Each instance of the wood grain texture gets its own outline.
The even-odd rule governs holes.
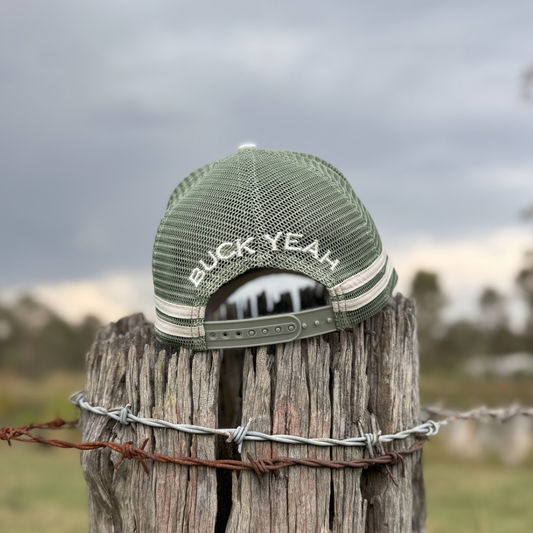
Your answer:
[[[101,331],[87,359],[86,397],[91,404],[118,407],[130,403],[132,412],[144,417],[162,417],[175,423],[192,423],[216,427],[217,421],[218,379],[220,351],[192,353],[183,349],[178,353],[169,354],[165,351],[156,351],[153,327],[139,314],[113,324]],[[214,531],[217,511],[216,471],[205,468],[189,469],[185,467],[158,463],[149,464],[149,475],[145,474],[140,463],[125,460],[119,469],[114,469],[120,455],[105,449],[94,452],[82,452],[81,460],[88,491],[91,532],[195,532]],[[111,420],[84,412],[82,419],[84,440],[132,441],[138,446],[148,437],[148,450],[173,455],[195,456],[208,459],[216,458],[215,436],[199,437],[162,429],[155,429],[140,425],[124,426]]]
[[[402,478],[400,465],[391,469],[398,486],[393,483],[384,468],[332,470],[295,467],[258,479],[252,472],[232,472],[220,477],[214,470],[149,463],[149,476],[136,461],[126,461],[115,471],[118,454],[107,450],[82,452],[82,464],[87,482],[92,532],[165,532],[178,531],[233,532],[300,532],[425,533],[425,504],[420,452],[406,458],[406,477]],[[243,407],[237,418],[243,426],[252,418],[251,429],[267,432],[343,438],[374,431],[393,432],[419,423],[418,360],[414,303],[398,295],[382,312],[350,332],[340,332],[277,346],[255,348],[231,355],[234,361],[241,356],[243,372],[225,393],[229,397],[219,405],[233,405],[229,418],[234,418],[235,405]],[[169,353],[155,343],[152,326],[139,314],[102,329],[87,359],[86,398],[93,404],[117,407],[130,403],[132,412],[179,422],[217,427],[220,368],[224,354],[218,351]],[[148,450],[171,455],[190,455],[206,458],[238,457],[235,444],[225,444],[209,436],[192,436],[170,430],[152,429],[145,426],[125,426],[95,414],[83,413],[84,440],[132,441],[137,445],[149,437]],[[246,441],[241,456],[267,459],[277,456],[353,459],[368,456],[369,450],[361,448],[322,448]],[[411,446],[413,438],[390,445],[376,446],[375,454]],[[225,380],[232,378],[226,367]]]

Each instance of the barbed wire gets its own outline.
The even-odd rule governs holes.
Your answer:
[[[274,457],[270,459],[255,459],[247,453],[248,462],[244,461],[228,459],[219,459],[211,460],[185,456],[173,457],[162,454],[149,452],[145,449],[150,439],[146,438],[140,447],[135,447],[132,441],[122,443],[103,441],[82,442],[78,444],[56,439],[47,439],[30,432],[35,429],[56,429],[76,427],[78,421],[66,422],[57,417],[54,421],[42,424],[33,424],[18,428],[6,427],[0,428],[0,440],[8,441],[9,446],[14,441],[43,444],[65,449],[76,449],[84,451],[107,448],[119,453],[122,457],[115,463],[115,468],[119,467],[125,459],[134,460],[140,463],[144,470],[148,474],[148,468],[144,461],[148,459],[156,462],[178,464],[178,465],[196,467],[200,466],[212,468],[245,471],[254,471],[259,480],[263,474],[272,472],[275,476],[280,469],[296,466],[339,469],[350,468],[367,468],[374,465],[384,465],[393,483],[399,485],[388,467],[401,464],[402,468],[402,476],[405,477],[405,462],[404,457],[420,450],[423,446],[426,439],[419,439],[407,449],[399,450],[391,450],[387,453],[374,457],[351,460],[325,460],[310,458]]]
[[[239,454],[242,450],[243,441],[268,441],[291,445],[297,444],[324,447],[342,446],[349,447],[366,447],[371,451],[374,446],[379,443],[388,443],[398,440],[403,440],[413,435],[428,437],[438,434],[441,427],[458,420],[490,418],[500,422],[504,422],[516,416],[533,416],[533,408],[523,408],[517,405],[506,408],[489,408],[482,406],[472,410],[461,412],[447,410],[437,406],[422,407],[422,411],[430,415],[446,417],[441,421],[428,420],[411,428],[393,434],[371,433],[361,432],[360,436],[343,439],[337,439],[325,437],[313,438],[282,434],[270,434],[251,430],[252,419],[249,419],[246,425],[235,428],[215,429],[198,425],[173,423],[162,419],[139,417],[131,413],[131,404],[118,408],[107,409],[104,407],[92,405],[84,399],[84,391],[75,392],[69,400],[80,409],[111,418],[124,425],[135,423],[141,424],[156,428],[167,428],[190,434],[207,435],[218,435],[226,437],[228,442],[237,443]]]
[[[80,391],[70,396],[70,401],[79,408],[99,415],[108,417],[124,425],[135,423],[141,424],[156,428],[167,428],[191,434],[208,435],[218,435],[226,437],[229,442],[235,442],[241,454],[243,441],[268,441],[291,445],[296,444],[323,447],[341,446],[350,447],[367,447],[370,451],[378,443],[388,443],[398,440],[404,440],[410,436],[415,435],[429,437],[437,434],[441,426],[446,425],[457,417],[457,412],[446,419],[438,422],[430,420],[413,427],[393,434],[371,433],[363,433],[359,436],[342,439],[337,439],[325,437],[317,438],[308,438],[299,436],[280,434],[271,434],[250,430],[252,419],[244,426],[240,426],[236,428],[218,429],[190,424],[179,424],[156,418],[138,417],[131,412],[131,404],[118,408],[108,409],[104,407],[92,405],[84,399],[84,391]]]

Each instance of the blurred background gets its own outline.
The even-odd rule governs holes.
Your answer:
[[[400,278],[398,290],[417,299],[421,353],[421,390],[423,403],[459,408],[533,403],[533,5],[526,0],[423,3],[412,0],[359,4],[346,1],[253,4],[239,0],[186,2],[121,0],[84,2],[19,0],[2,2],[0,14],[0,426],[42,422],[57,416],[77,418],[67,394],[83,387],[84,357],[99,326],[141,310],[152,320],[151,250],[156,229],[172,190],[190,171],[235,151],[239,144],[253,140],[260,148],[302,151],[321,157],[341,169],[371,213]],[[533,426],[528,419],[516,419],[504,425],[461,423],[445,429],[424,448],[429,532],[496,532],[530,532],[533,521]],[[87,531],[85,489],[77,452],[0,443],[0,531]]]

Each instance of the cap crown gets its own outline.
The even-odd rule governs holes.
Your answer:
[[[251,269],[276,268],[303,274],[326,286],[330,293],[337,329],[344,329],[373,315],[386,304],[397,279],[396,274],[383,250],[381,241],[372,219],[343,175],[331,165],[313,156],[294,152],[246,149],[203,167],[189,175],[174,190],[158,229],[153,252],[153,273],[157,310],[156,334],[161,341],[200,350],[206,348],[203,324],[205,308],[210,298],[221,286]]]

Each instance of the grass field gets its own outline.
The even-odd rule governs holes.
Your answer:
[[[533,529],[533,462],[531,458],[524,464],[511,467],[489,457],[477,460],[459,460],[447,454],[437,436],[424,447],[424,474],[426,487],[428,524],[428,533],[478,533],[530,533]]]
[[[510,467],[491,457],[485,457],[474,460],[461,460],[451,457],[437,435],[424,447],[424,473],[426,484],[428,515],[428,533],[530,533],[533,529],[533,457],[521,465]],[[87,531],[88,524],[85,488],[77,451],[45,448],[37,445],[16,443],[11,447],[2,442],[0,448],[0,532],[5,533],[70,533]],[[75,413],[64,398],[73,390],[82,386],[82,378],[78,376],[55,375],[34,386],[23,381],[6,383],[5,376],[0,378],[0,406],[10,405],[10,418],[21,423],[52,418],[58,413],[67,418]],[[531,383],[478,385],[477,389],[462,382],[459,388],[455,381],[446,388],[449,392],[468,391],[468,399],[457,396],[452,404],[459,405],[474,405],[483,400],[493,404],[498,401],[498,386],[503,390],[504,403],[509,404],[511,399],[520,397],[525,404],[531,393]],[[53,432],[54,437],[68,440],[77,437],[76,432]],[[1,417],[0,425],[6,425],[6,418]],[[483,397],[484,390],[491,397]],[[439,382],[439,388],[447,384]]]
[[[85,485],[79,460],[79,451],[72,450],[51,449],[31,444],[14,443],[10,449],[6,443],[2,443],[0,458],[0,529],[3,533],[75,533],[88,531],[88,515],[85,490]]]

